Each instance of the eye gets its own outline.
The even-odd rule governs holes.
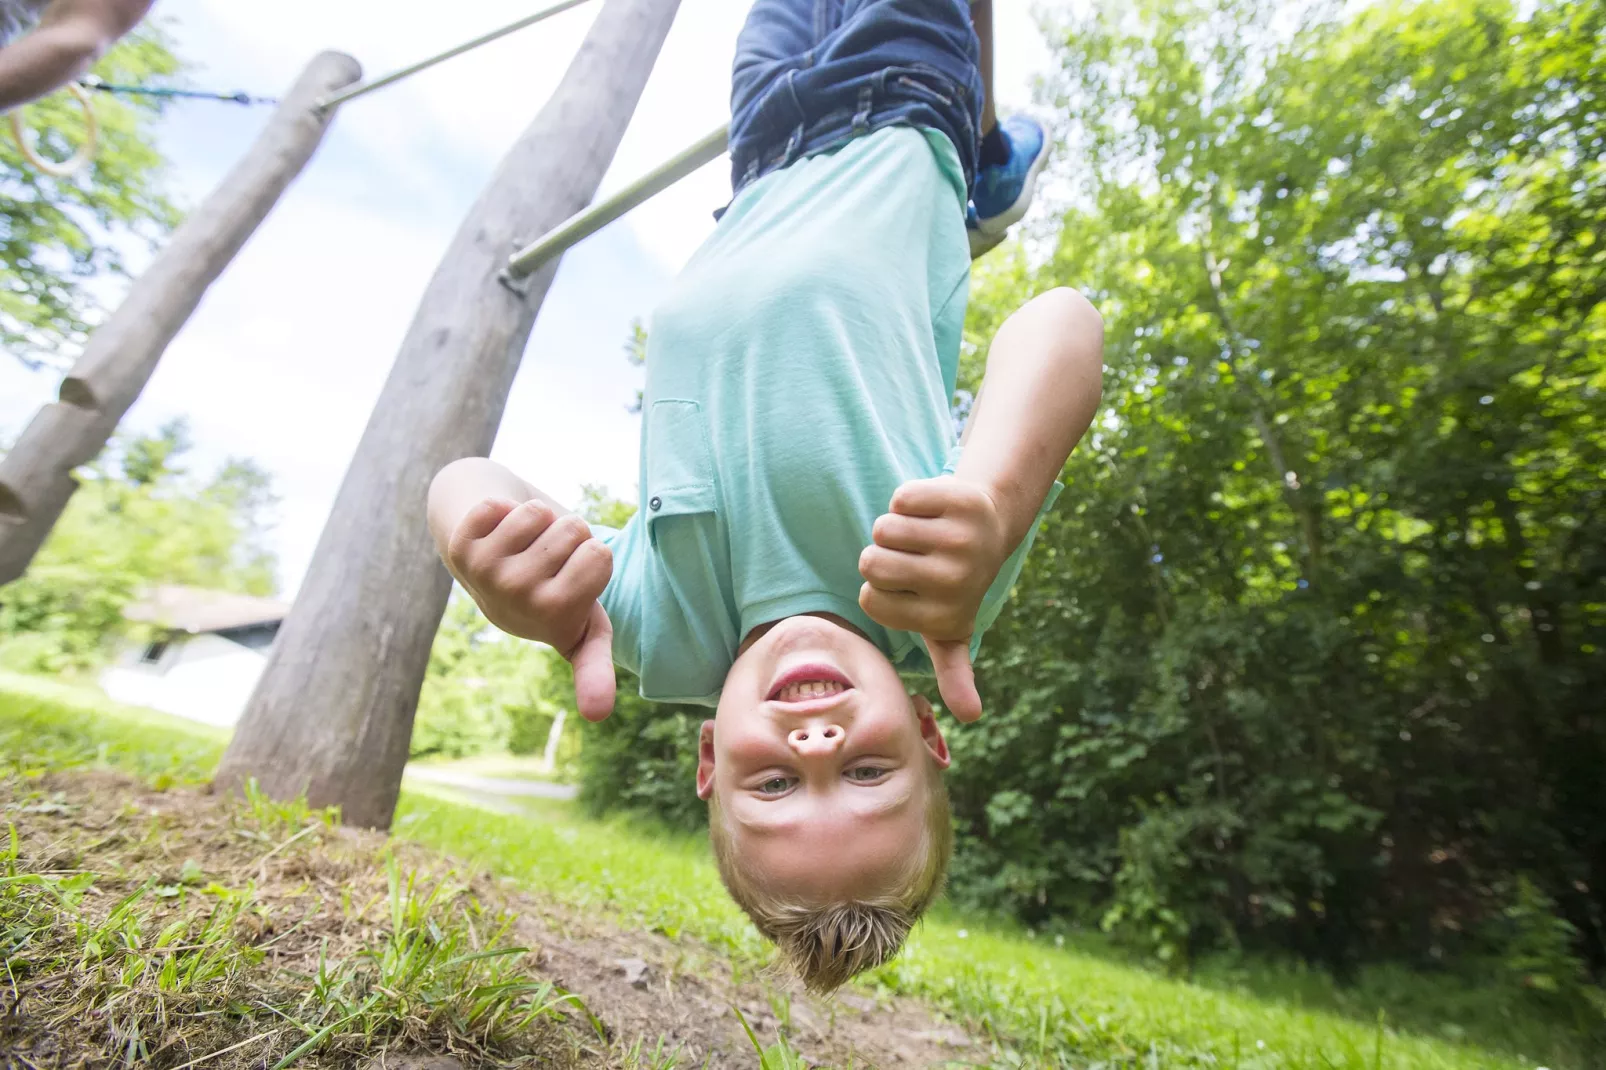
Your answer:
[[[760,784],[757,789],[760,794],[769,795],[781,795],[786,793],[792,786],[794,782],[792,778],[777,776],[769,779]]]
[[[869,766],[858,766],[845,771],[845,776],[850,780],[862,783],[869,783],[881,779],[889,772],[886,768],[871,765]]]

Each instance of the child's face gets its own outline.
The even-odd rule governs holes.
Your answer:
[[[930,780],[949,764],[947,746],[925,699],[908,695],[890,662],[873,644],[843,625],[819,617],[801,616],[781,620],[740,655],[727,676],[715,720],[703,724],[697,784],[700,799],[715,792],[734,847],[751,877],[774,892],[811,904],[836,902],[884,894],[898,886],[924,836]]]

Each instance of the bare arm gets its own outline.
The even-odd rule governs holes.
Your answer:
[[[962,438],[964,449],[955,475],[986,490],[998,509],[1010,553],[1024,538],[1067,458],[1088,428],[1101,396],[1103,328],[1099,314],[1082,295],[1061,287],[1039,295],[1012,315],[1001,327],[990,348],[983,386]]]
[[[1076,292],[1061,288],[1038,296],[1009,318],[992,342],[984,386],[964,435],[964,448],[954,475],[903,483],[894,494],[887,513],[876,520],[872,545],[861,554],[861,608],[884,627],[917,632],[925,639],[945,704],[961,721],[974,721],[983,713],[969,658],[969,643],[981,603],[1008,558],[1024,540],[1065,461],[1090,424],[1101,393],[1103,330],[1097,311]]]
[[[0,50],[0,111],[6,111],[43,96],[82,76],[117,40],[134,28],[150,8],[154,0],[56,0],[46,9],[37,29]]]
[[[505,500],[517,504],[533,501],[543,502],[559,517],[570,514],[569,510],[503,466],[484,458],[464,458],[446,466],[431,483],[428,501],[428,524],[444,562],[461,583],[463,578],[457,575],[448,556],[452,536],[472,509],[488,500]]]

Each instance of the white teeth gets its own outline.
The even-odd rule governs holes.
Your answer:
[[[788,685],[779,692],[777,699],[784,702],[799,702],[836,694],[846,689],[839,682],[817,680],[796,682]]]

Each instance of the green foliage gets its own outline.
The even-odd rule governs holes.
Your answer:
[[[1212,879],[1195,871],[1191,863],[1201,844],[1221,840],[1238,831],[1236,814],[1221,806],[1173,807],[1162,796],[1154,808],[1141,808],[1138,823],[1120,830],[1118,845],[1119,868],[1114,877],[1112,903],[1101,921],[1102,928],[1132,940],[1168,966],[1187,969],[1191,936],[1212,922]]]
[[[455,588],[432,649],[414,725],[411,752],[414,757],[463,757],[508,749],[518,755],[542,750],[557,709],[548,691],[545,649],[505,635],[493,628],[467,594]]]
[[[542,753],[556,715],[546,702],[527,702],[505,711],[507,716],[507,728],[506,749],[510,754],[523,756]]]
[[[1105,409],[1063,475],[1068,488],[1022,573],[1014,608],[990,634],[977,666],[989,717],[950,736],[959,845],[950,886],[958,899],[1032,920],[1104,917],[1115,931],[1181,964],[1206,945],[1275,945],[1349,969],[1367,955],[1435,961],[1477,948],[1469,934],[1501,913],[1518,872],[1549,897],[1583,958],[1606,964],[1606,726],[1598,699],[1606,685],[1606,437],[1599,422],[1606,377],[1606,163],[1606,5],[1460,0],[1350,7],[1207,1],[1100,5],[1055,31],[1060,68],[1045,90],[1059,112],[1066,214],[1030,248],[978,271],[965,367],[974,388],[993,327],[1031,293],[1061,283],[1083,289],[1106,316]]]
[[[618,499],[612,498],[605,487],[587,484],[582,487],[582,500],[577,511],[590,523],[621,530],[638,509],[635,505]]]
[[[122,610],[145,587],[162,584],[179,584],[265,595],[274,591],[274,559],[263,540],[273,500],[268,476],[250,461],[231,460],[210,478],[197,478],[180,465],[190,443],[185,422],[173,421],[151,436],[119,435],[97,463],[79,472],[81,485],[26,574],[0,589],[0,665],[21,671],[56,672],[90,669],[106,655],[106,639],[123,627]]]
[[[648,333],[640,318],[632,320],[631,333],[624,346],[627,361],[634,367],[643,367],[646,361],[648,346]],[[643,391],[638,388],[630,408],[631,412],[639,414],[642,410],[643,398]]]
[[[678,828],[697,829],[706,825],[706,805],[695,796],[698,728],[713,712],[705,708],[654,704],[640,698],[636,677],[621,670],[615,710],[607,720],[596,724],[583,722],[579,762],[580,802],[593,815],[613,810],[636,812]],[[553,675],[572,689],[572,674],[566,664],[554,656]]]
[[[176,223],[178,215],[160,187],[165,162],[154,146],[153,128],[166,103],[160,98],[94,94],[93,102],[100,129],[100,146],[92,163],[70,178],[51,178],[30,168],[9,136],[0,140],[0,294],[0,344],[25,364],[66,367],[69,352],[82,342],[99,303],[88,281],[127,273],[121,253],[130,247],[128,237],[154,243]],[[135,84],[166,80],[181,69],[166,33],[150,21],[97,63],[94,73],[111,83]],[[78,103],[60,92],[26,109],[24,116],[44,155],[65,159],[83,142],[84,123]]]
[[[1511,901],[1493,926],[1501,962],[1513,982],[1528,994],[1585,1019],[1594,1019],[1597,1025],[1606,1021],[1606,993],[1589,985],[1587,969],[1577,955],[1578,930],[1557,912],[1556,902],[1524,874],[1517,879]]]

